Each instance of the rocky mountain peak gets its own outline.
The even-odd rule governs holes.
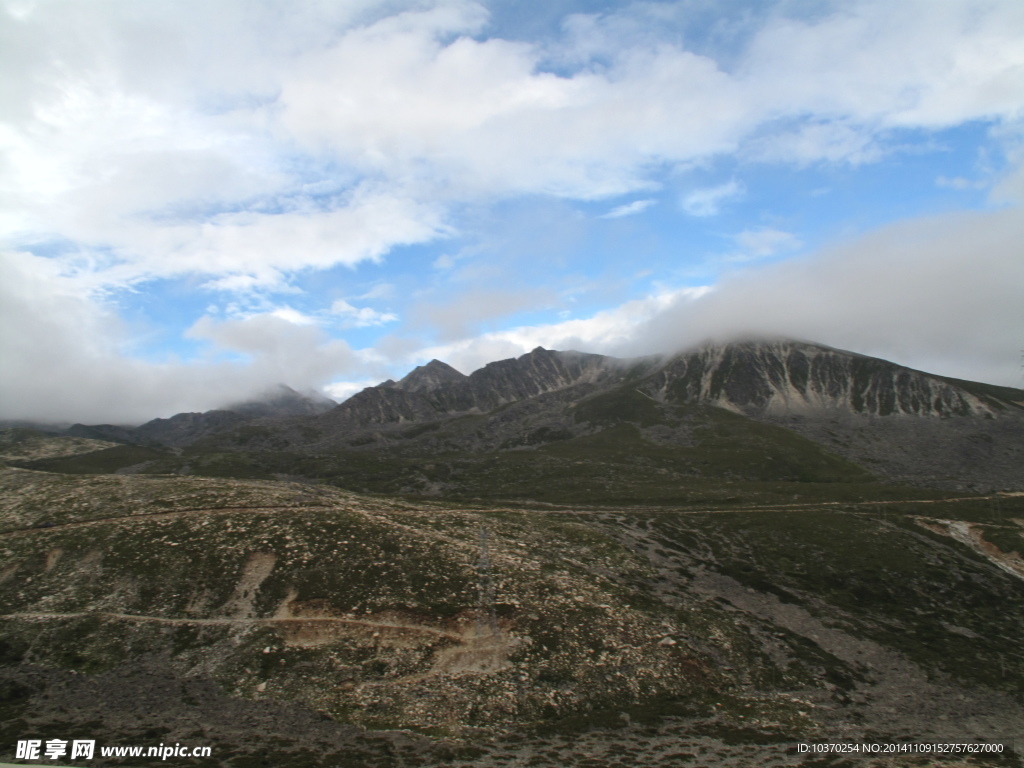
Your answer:
[[[222,409],[240,414],[248,418],[267,417],[271,418],[313,415],[327,411],[336,406],[336,402],[314,391],[301,393],[284,384],[278,384],[261,394],[246,401],[229,405]]]
[[[446,363],[434,359],[425,365],[417,367],[393,386],[398,389],[408,392],[429,392],[444,386],[465,380],[466,376]]]

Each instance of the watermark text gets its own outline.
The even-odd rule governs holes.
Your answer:
[[[157,758],[161,760],[166,760],[171,757],[180,758],[198,758],[211,756],[212,748],[208,746],[189,747],[176,743],[172,745],[162,743],[157,746],[101,746],[97,748],[95,740],[39,739],[26,739],[17,741],[15,758],[25,760],[92,760],[97,754],[101,757]]]

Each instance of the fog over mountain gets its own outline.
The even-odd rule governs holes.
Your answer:
[[[1011,386],[1022,384],[1020,352],[1024,342],[1024,302],[1018,301],[1024,282],[1024,259],[1019,258],[1019,243],[1024,242],[1024,220],[1018,208],[983,214],[969,214],[903,223],[827,250],[816,257],[779,263],[765,268],[726,275],[717,287],[698,301],[681,303],[653,318],[638,330],[629,349],[668,348],[684,334],[686,344],[703,332],[712,337],[738,337],[755,329],[770,334],[824,340],[833,345],[895,360],[909,366],[957,377]]]
[[[226,406],[280,383],[339,399],[437,357],[465,373],[540,346],[622,356],[677,351],[709,339],[778,334],[821,342],[951,376],[1006,385],[1021,384],[1024,198],[1024,16],[1016,0],[791,3],[561,2],[539,14],[499,0],[442,0],[321,4],[214,2],[204,8],[114,0],[99,7],[58,0],[0,4],[0,419],[133,423]]]
[[[855,238],[805,258],[726,271],[720,282],[704,291],[680,290],[603,312],[589,319],[496,333],[429,350],[465,372],[481,366],[490,358],[518,354],[537,345],[563,349],[570,348],[623,356],[677,352],[710,339],[729,340],[754,335],[775,335],[813,340],[944,375],[1010,386],[1022,385],[1021,355],[1024,324],[1024,259],[1019,258],[1020,242],[1024,242],[1024,219],[1016,206],[1000,210],[910,221]]]
[[[123,444],[94,456],[21,466],[49,471],[115,471],[120,473],[203,474],[330,481],[352,489],[432,496],[444,493],[474,498],[495,493],[494,474],[505,481],[502,492],[538,499],[537,493],[556,493],[582,470],[564,455],[582,455],[592,470],[605,474],[597,492],[642,500],[644,483],[634,488],[642,465],[670,490],[695,479],[870,483],[881,477],[926,487],[991,491],[1018,491],[1024,447],[1024,390],[948,378],[822,345],[780,337],[719,344],[709,343],[679,354],[624,358],[538,347],[519,357],[493,361],[468,376],[436,359],[400,378],[365,388],[340,404],[279,386],[252,402],[154,419],[131,429],[113,424],[74,424],[66,432],[67,437]],[[512,487],[506,472],[516,465]],[[490,461],[506,467],[496,472]]]
[[[814,340],[948,376],[1009,386],[1022,385],[1024,259],[1019,259],[1019,243],[1024,242],[1024,220],[1016,207],[984,213],[974,213],[903,223],[802,259],[728,272],[708,291],[678,291],[660,298],[628,303],[581,320],[492,333],[423,350],[407,366],[430,354],[468,373],[496,358],[519,355],[536,346],[627,356],[676,352],[709,339],[727,340],[752,335],[777,335]],[[389,377],[385,363],[354,351],[342,340],[331,340],[316,326],[297,326],[282,318],[261,317],[193,330],[223,348],[244,352],[247,359],[154,363],[125,356],[108,339],[117,322],[78,300],[73,327],[39,314],[47,306],[24,300],[16,279],[4,284],[3,312],[13,319],[2,324],[5,346],[10,352],[3,372],[0,418],[29,420],[134,423],[185,411],[204,411],[249,398],[282,381],[297,389],[321,389],[333,378],[344,376],[374,384]],[[75,297],[64,296],[60,312],[76,309]],[[37,324],[28,338],[19,330],[30,322]]]

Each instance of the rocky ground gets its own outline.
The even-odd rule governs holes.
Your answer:
[[[1010,495],[904,498],[883,503],[757,502],[739,498],[731,508],[500,507],[368,497],[310,483],[148,476],[71,476],[6,468],[0,474],[0,659],[1,759],[11,760],[17,738],[96,738],[105,744],[210,744],[214,756],[180,765],[467,766],[1021,765],[1019,758],[821,758],[796,751],[803,741],[1024,742],[1024,580],[1018,567],[1024,546],[1024,498]]]
[[[0,430],[0,460],[26,461],[66,457],[93,452],[117,446],[116,443],[96,439],[76,437],[54,437],[34,430],[14,428]]]

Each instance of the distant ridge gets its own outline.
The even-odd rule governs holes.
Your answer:
[[[956,416],[991,417],[1002,410],[1019,408],[1024,391],[941,378],[879,359],[805,342],[779,340],[713,344],[666,358],[658,357],[623,360],[588,353],[551,351],[539,347],[521,357],[491,363],[467,376],[437,360],[415,369],[398,383],[391,381],[361,391],[343,403],[326,418],[340,428],[345,422],[356,428],[373,424],[403,423],[461,413],[482,413],[547,393],[579,386],[613,386],[635,380],[637,389],[656,400],[673,403],[707,403],[750,415],[808,414],[817,411],[837,411],[876,416],[904,415],[945,418]]]
[[[198,413],[180,413],[168,418],[156,418],[137,427],[125,427],[107,424],[89,426],[81,424],[74,424],[64,432],[69,436],[99,439],[121,443],[146,445],[159,444],[171,447],[182,447],[240,424],[260,418],[278,419],[314,415],[328,411],[336,406],[336,402],[316,393],[304,395],[283,384],[279,384],[259,397],[224,408]]]
[[[364,389],[337,406],[280,387],[259,401],[221,410],[154,420],[136,428],[74,425],[69,435],[225,454],[268,454],[261,467],[283,463],[303,473],[307,456],[335,457],[354,452],[376,455],[382,483],[401,474],[403,463],[447,455],[449,460],[558,446],[574,451],[601,435],[618,462],[649,454],[652,462],[666,461],[697,477],[717,472],[696,448],[721,432],[714,454],[724,474],[728,455],[746,456],[736,477],[862,477],[879,473],[897,481],[940,487],[1006,489],[1024,485],[1024,391],[940,377],[883,360],[805,341],[774,339],[707,344],[675,355],[620,359],[594,354],[538,348],[517,358],[493,362],[467,375],[435,359],[400,379]],[[725,429],[722,411],[741,420]],[[407,487],[443,487],[429,482]],[[759,423],[785,432],[754,428]]]

